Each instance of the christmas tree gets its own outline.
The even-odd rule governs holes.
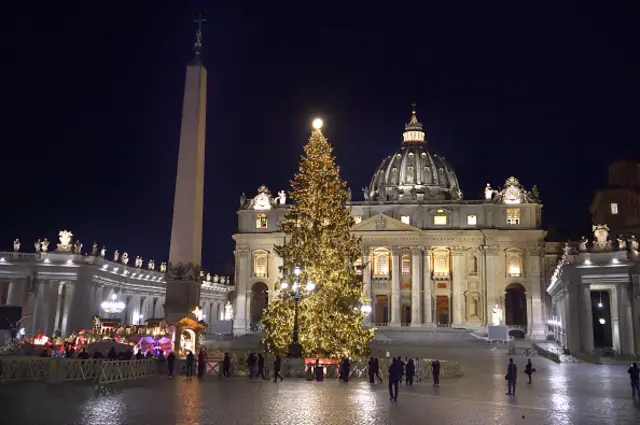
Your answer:
[[[346,183],[340,176],[340,171],[332,154],[332,147],[320,130],[321,124],[316,122],[299,164],[299,171],[291,182],[291,197],[293,202],[280,225],[285,235],[285,244],[275,247],[275,251],[283,260],[282,277],[291,286],[295,285],[301,295],[299,303],[299,340],[304,356],[336,358],[367,354],[375,330],[362,328],[363,314],[360,309],[365,302],[361,278],[357,274],[357,261],[362,255],[359,239],[349,234],[353,221],[346,204],[349,195]],[[268,351],[285,355],[293,338],[295,302],[288,291],[282,291],[266,310],[262,321],[265,332],[264,344]]]

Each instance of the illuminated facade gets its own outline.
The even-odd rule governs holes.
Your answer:
[[[513,177],[507,179],[503,188],[496,190],[487,185],[483,200],[465,200],[453,167],[442,157],[428,151],[425,135],[414,111],[407,125],[398,151],[384,159],[363,191],[363,200],[348,202],[355,221],[352,232],[362,238],[363,256],[363,282],[373,310],[367,321],[378,326],[398,327],[402,326],[427,327],[436,325],[469,328],[485,327],[491,320],[491,310],[498,303],[504,313],[503,322],[537,338],[544,337],[545,328],[543,314],[545,233],[541,228],[541,205],[535,185],[529,192]],[[277,292],[281,260],[272,247],[285,241],[277,225],[284,217],[287,205],[279,198],[274,198],[263,185],[252,200],[242,196],[238,217],[238,232],[233,236],[236,243],[236,283],[237,289],[234,329],[236,333],[245,333],[260,322],[262,309]]]

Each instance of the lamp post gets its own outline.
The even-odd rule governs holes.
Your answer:
[[[289,356],[296,358],[300,358],[302,354],[302,347],[299,343],[299,310],[298,305],[301,299],[307,298],[312,293],[315,288],[315,283],[310,280],[306,283],[304,292],[302,289],[300,282],[301,267],[297,266],[293,269],[294,279],[293,283],[290,288],[287,280],[282,280],[280,287],[285,297],[291,297],[294,302],[294,323],[292,343],[289,346]]]

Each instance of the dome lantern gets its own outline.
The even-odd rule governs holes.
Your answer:
[[[412,105],[412,114],[409,122],[405,126],[405,131],[403,134],[403,143],[425,143],[425,135],[422,124],[417,120],[416,112],[415,108],[416,104],[414,102]]]

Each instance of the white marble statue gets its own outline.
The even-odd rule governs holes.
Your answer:
[[[155,263],[153,259],[150,259],[148,263],[148,270],[152,270],[151,271],[155,270]]]
[[[365,202],[369,200],[369,192],[367,188],[363,186],[362,189],[363,194]]]
[[[114,262],[118,262],[119,257],[120,255],[118,250],[116,249],[114,252],[113,256],[113,260]]]
[[[278,204],[281,205],[285,205],[287,196],[285,191],[284,190],[280,190],[278,193]]]
[[[491,200],[493,196],[494,191],[489,183],[487,183],[487,184],[484,191],[486,201],[487,200]]]
[[[500,305],[496,304],[493,309],[492,312],[492,322],[493,326],[497,326],[501,325],[502,319],[502,309],[498,306]]]
[[[592,228],[594,235],[594,239],[593,244],[595,250],[602,251],[606,249],[609,244],[607,243],[609,234],[609,229],[607,225],[593,225]]]
[[[214,274],[213,278],[213,282],[216,283],[220,282],[219,281],[219,276],[216,274]]]
[[[582,235],[579,245],[579,250],[582,252],[586,252],[587,250],[587,246],[588,240],[583,236]]]
[[[240,206],[241,208],[245,206],[247,201],[247,198],[246,193],[243,192],[240,197]]]
[[[72,250],[71,240],[73,235],[71,231],[63,230],[59,232],[59,242],[56,248],[60,251],[67,252],[71,252]]]
[[[630,248],[632,252],[637,253],[639,249],[639,245],[638,240],[637,240],[635,235],[631,235],[629,242]]]
[[[626,250],[626,241],[623,236],[623,235],[620,234],[617,240],[618,244],[618,249],[621,250]]]
[[[74,253],[79,254],[81,254],[82,249],[83,245],[79,240],[76,240],[75,244],[74,242]]]
[[[129,260],[129,256],[127,252],[124,252],[121,257],[121,260],[122,264],[127,265]]]
[[[211,279],[212,277],[210,273],[207,273],[206,276],[206,281],[211,282]]]
[[[220,282],[221,284],[225,284],[226,280],[227,279],[223,276],[221,277],[220,278]]]
[[[97,256],[98,246],[96,242],[95,241],[92,245],[91,255],[93,256]]]
[[[50,242],[46,239],[48,238],[44,238],[41,245],[41,251],[43,252],[47,252]]]
[[[39,238],[34,244],[35,252],[41,252],[41,241]]]
[[[230,301],[227,301],[224,308],[224,320],[228,321],[233,320],[233,307]]]
[[[161,262],[160,267],[160,272],[165,273],[167,270],[167,266],[166,262]]]
[[[15,239],[13,243],[13,248],[15,252],[18,252],[20,250],[21,244],[20,240],[19,239]]]
[[[571,253],[571,247],[569,242],[566,242],[563,249],[563,254],[566,255],[570,255]]]
[[[106,248],[107,247],[103,246],[100,251],[100,257],[105,258],[106,254]]]
[[[134,262],[136,268],[141,268],[143,264],[143,261],[141,257],[140,256],[136,256],[135,260],[135,264]]]

